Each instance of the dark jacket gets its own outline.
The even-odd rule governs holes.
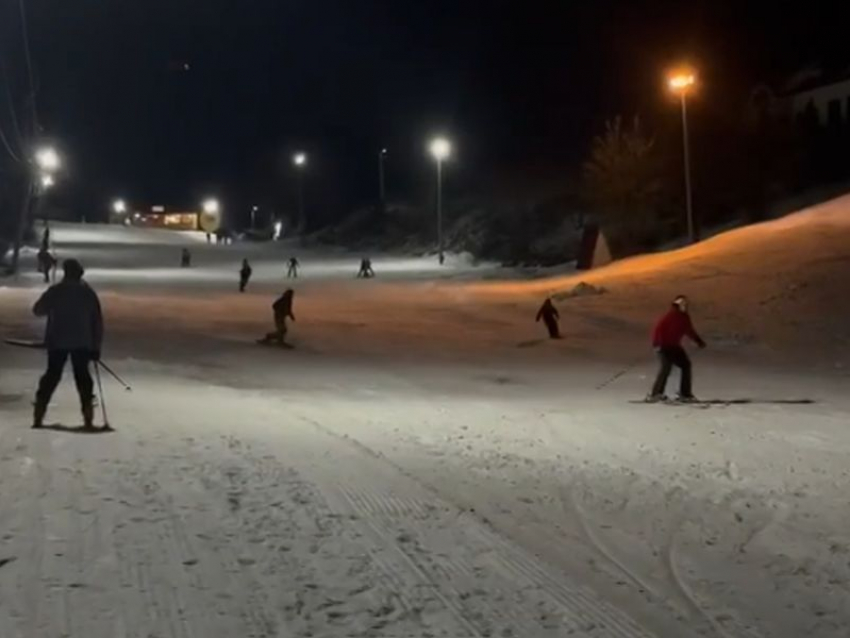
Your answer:
[[[85,282],[64,280],[45,291],[33,307],[33,312],[37,317],[47,317],[45,340],[48,350],[84,350],[92,352],[100,352],[103,333],[103,322],[101,308],[97,294]]]
[[[292,307],[293,305],[293,294],[289,293],[285,293],[274,302],[273,307],[274,315],[277,320],[282,320],[288,318],[295,320]]]
[[[687,336],[699,345],[703,346],[704,342],[694,329],[689,314],[680,310],[676,307],[673,307],[658,321],[653,332],[653,346],[658,348],[675,347],[681,346],[682,339]]]

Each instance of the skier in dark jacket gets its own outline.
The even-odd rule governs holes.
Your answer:
[[[288,318],[295,321],[295,317],[293,311],[293,304],[294,290],[288,289],[274,302],[273,307],[275,326],[275,331],[266,334],[266,336],[258,341],[258,343],[266,344],[275,343],[282,346],[286,345],[284,340],[288,330],[287,323]]]
[[[287,278],[298,278],[298,268],[300,264],[297,258],[293,256],[288,261]]]
[[[89,369],[89,362],[99,362],[103,332],[103,321],[98,295],[82,279],[84,271],[78,260],[70,259],[63,263],[64,277],[61,282],[49,288],[34,305],[33,312],[37,317],[47,317],[45,340],[48,356],[48,368],[40,381],[35,400],[33,427],[41,427],[51,398],[61,379],[66,362],[71,359],[76,385],[80,399],[85,427],[90,428],[93,424],[93,384]]]
[[[673,365],[681,370],[679,401],[696,401],[692,391],[692,381],[691,362],[681,343],[686,335],[702,349],[707,345],[694,329],[688,310],[688,298],[681,294],[674,299],[672,307],[657,323],[653,332],[653,346],[659,358],[660,367],[652,389],[647,398],[648,403],[666,400],[665,387]]]
[[[187,268],[191,267],[191,254],[188,248],[183,248],[181,252],[181,268]]]
[[[367,257],[361,260],[360,268],[357,275],[358,278],[371,278],[375,276],[375,273],[372,266],[371,259]]]
[[[49,283],[52,271],[56,268],[56,258],[50,253],[48,249],[42,246],[37,255],[38,269],[43,275],[44,279],[44,283]]]
[[[559,326],[558,322],[559,318],[559,314],[551,299],[547,297],[537,313],[536,320],[538,323],[542,318],[549,333],[550,339],[560,339],[561,337],[559,330]]]
[[[252,274],[252,269],[247,259],[243,259],[242,266],[240,270],[240,280],[239,289],[240,293],[244,293],[244,292]]]

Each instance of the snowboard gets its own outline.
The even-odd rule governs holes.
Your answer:
[[[6,344],[17,347],[21,347],[35,349],[44,349],[47,347],[43,341],[7,338],[3,340]]]

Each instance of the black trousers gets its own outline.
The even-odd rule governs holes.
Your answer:
[[[659,350],[658,355],[660,367],[654,384],[652,390],[652,395],[659,395],[664,394],[668,379],[673,366],[677,367],[681,370],[680,383],[680,389],[679,394],[684,397],[688,397],[692,396],[692,369],[691,362],[685,350],[680,346],[663,347]]]
[[[559,339],[560,337],[559,326],[557,321],[554,317],[546,315],[548,316],[544,316],[544,321],[551,339]]]
[[[89,363],[91,359],[91,353],[85,350],[48,350],[48,369],[41,378],[36,397],[37,401],[44,404],[48,404],[60,381],[67,361],[70,356],[76,385],[82,404],[91,403],[93,396],[93,381],[89,369]]]

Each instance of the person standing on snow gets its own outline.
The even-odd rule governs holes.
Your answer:
[[[552,302],[551,297],[547,297],[537,313],[536,322],[539,322],[542,318],[547,328],[551,339],[561,339],[558,322],[559,318],[559,313]]]
[[[276,328],[274,332],[267,333],[265,337],[259,340],[258,343],[265,344],[276,343],[281,346],[285,345],[285,337],[288,330],[287,323],[287,319],[290,318],[295,322],[295,317],[293,311],[293,304],[294,290],[288,289],[273,304],[274,319]]]
[[[375,276],[375,275],[370,258],[366,257],[361,260],[361,265],[356,278],[371,278]]]
[[[694,329],[688,310],[688,298],[680,294],[674,300],[671,308],[656,324],[653,334],[653,346],[659,358],[660,367],[652,389],[646,400],[650,402],[666,400],[665,391],[667,381],[673,366],[679,367],[681,374],[678,401],[695,401],[692,391],[692,379],[691,362],[685,350],[681,345],[682,339],[686,336],[695,342],[701,349],[706,347],[706,343]]]
[[[181,268],[187,268],[191,267],[191,254],[188,248],[183,248],[181,252]]]
[[[287,278],[298,278],[298,268],[300,264],[297,258],[293,256],[288,261]]]
[[[40,380],[34,407],[33,428],[41,428],[51,398],[61,379],[67,360],[71,359],[75,381],[81,403],[85,428],[93,427],[93,383],[89,368],[90,361],[99,362],[103,332],[103,321],[100,303],[97,294],[82,279],[84,271],[80,263],[73,258],[63,262],[64,277],[61,282],[50,287],[39,299],[33,307],[33,313],[38,317],[47,317],[45,340],[48,356],[48,368]]]
[[[239,289],[240,293],[244,293],[244,292],[252,274],[252,269],[247,259],[243,259],[242,266],[240,270],[240,280]]]

